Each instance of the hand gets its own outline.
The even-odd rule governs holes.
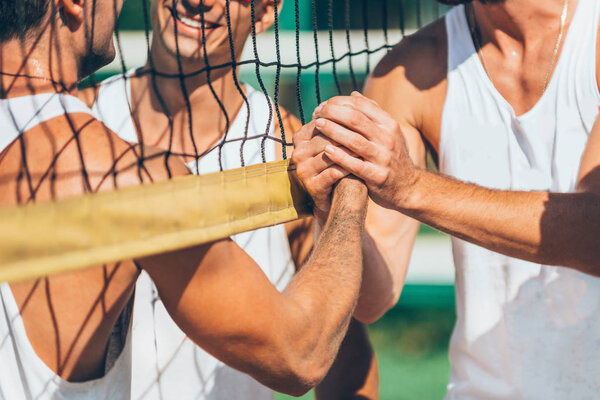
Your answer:
[[[327,144],[324,149],[327,157],[348,172],[364,180],[369,189],[370,196],[378,204],[387,208],[401,209],[407,199],[416,180],[418,171],[410,157],[399,124],[376,103],[354,91],[351,96],[333,98],[320,105],[314,112],[315,128],[337,144]]]
[[[348,172],[333,163],[325,154],[325,146],[333,143],[330,139],[320,134],[315,128],[314,121],[305,125],[297,132],[293,135],[294,150],[291,158],[296,167],[296,172],[302,183],[307,191],[311,196],[315,204],[314,211],[315,215],[320,222],[324,222],[328,215],[331,204],[331,200],[332,188],[339,180],[348,175]]]

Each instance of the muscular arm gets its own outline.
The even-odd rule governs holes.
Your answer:
[[[399,204],[402,211],[448,233],[503,254],[545,264],[568,266],[600,277],[600,255],[600,125],[597,121],[592,132],[581,165],[577,193],[514,192],[491,190],[458,181],[421,170],[417,171],[415,183],[405,201]]]
[[[333,210],[322,235],[306,265],[293,279],[284,293],[279,293],[249,257],[230,240],[221,241],[209,245],[140,260],[141,266],[147,270],[155,282],[165,306],[175,321],[189,337],[213,355],[235,368],[251,375],[264,384],[276,390],[295,395],[299,395],[314,386],[324,377],[335,357],[351,317],[360,285],[362,269],[362,254],[360,246],[365,209],[366,191],[363,185],[355,181],[345,179],[338,187],[334,195]]]
[[[365,227],[367,232],[363,247],[366,260],[360,299],[355,314],[361,321],[374,322],[397,303],[403,288],[412,250],[419,226],[417,221],[393,210],[382,207],[370,199]],[[405,85],[395,85],[393,94],[390,89],[391,80],[398,80],[395,74],[403,74],[405,71],[396,71],[391,74],[379,75],[379,71],[386,66],[385,58],[367,81],[364,90],[365,96],[377,101],[403,127],[409,154],[415,165],[425,168],[426,149],[422,138],[416,127],[416,122],[408,99],[413,98],[414,88],[405,81]]]
[[[440,107],[435,100],[444,98],[437,93],[445,85],[436,84],[445,73],[445,51],[439,51],[438,61],[434,55],[414,57],[413,65],[407,57],[418,43],[422,49],[440,48],[438,39],[444,37],[436,22],[428,29],[432,35],[422,35],[405,49],[399,46],[383,60],[393,59],[381,73],[383,77],[392,77],[400,70],[399,76],[387,83],[388,91],[382,86],[381,108],[355,96],[337,101],[339,107],[330,107],[319,114],[325,126],[319,129],[331,140],[351,150],[354,154],[333,146],[325,154],[339,166],[365,180],[369,187],[371,198],[376,198],[377,202],[397,210],[448,233],[500,253],[540,263],[567,266],[595,275],[600,275],[597,265],[600,254],[597,237],[600,232],[600,128],[597,123],[592,132],[581,166],[577,193],[563,194],[540,192],[515,192],[491,190],[458,181],[424,170],[410,158],[410,126],[404,125],[386,105],[386,101],[400,93],[406,82],[414,83],[419,89],[406,107],[410,110],[416,104],[419,109],[410,113],[415,119],[411,125],[418,128],[434,145],[439,141],[439,125]],[[435,70],[437,66],[444,66],[436,79],[422,79],[434,76],[427,71]],[[428,102],[422,102],[422,93],[436,93]],[[426,62],[420,69],[414,63]],[[385,111],[391,112],[395,123]],[[399,56],[393,60],[396,50]],[[355,158],[356,153],[363,159]]]
[[[330,400],[360,398],[366,400],[374,400],[379,398],[379,374],[376,355],[372,348],[366,326],[353,318],[335,360],[325,379],[315,388],[316,399]],[[305,261],[309,255],[314,243],[313,217],[286,224],[286,228],[293,258],[296,266],[304,265]]]
[[[377,399],[379,394],[379,383],[376,357],[369,340],[368,333],[365,326],[356,320],[352,320],[333,365],[325,378],[315,389],[317,399],[333,400],[337,398],[345,399],[360,395],[368,399]],[[315,240],[315,218],[309,217],[284,224],[286,231],[293,261],[297,272],[305,264],[312,251]],[[288,136],[300,129],[303,125],[296,117],[285,110],[281,108],[282,121]],[[275,119],[275,137],[281,138],[281,132],[278,119]],[[281,154],[281,147],[278,143],[276,150],[276,154]],[[292,151],[291,146],[288,151]]]
[[[343,149],[331,147],[326,150],[329,157],[341,166],[365,181],[369,187],[371,196],[379,202],[455,236],[500,253],[539,263],[566,266],[600,277],[598,236],[600,229],[600,122],[594,126],[581,165],[577,192],[564,194],[541,192],[525,192],[492,190],[459,181],[426,171],[415,166],[409,156],[402,138],[400,127],[378,106],[355,95],[348,99],[340,99],[320,113],[327,118],[321,131],[337,142],[364,158],[360,159]]]

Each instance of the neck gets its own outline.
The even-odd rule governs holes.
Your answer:
[[[217,142],[227,130],[227,121],[231,125],[243,104],[243,99],[236,86],[232,67],[210,70],[210,81],[206,72],[180,79],[179,74],[189,75],[204,68],[204,63],[192,63],[188,60],[182,60],[181,69],[176,58],[169,54],[160,54],[154,47],[151,52],[152,62],[148,61],[144,70],[153,69],[161,74],[166,74],[175,77],[166,77],[148,72],[142,75],[140,79],[132,82],[133,97],[141,125],[142,134],[146,143],[160,147],[167,147],[184,154],[192,154],[196,151],[201,153]],[[192,113],[188,113],[188,106]]]
[[[43,35],[26,42],[15,39],[0,44],[0,97],[15,97],[50,92],[76,92],[78,77],[78,65],[74,56],[70,56],[68,51],[64,45],[63,51],[59,53],[48,35]]]
[[[490,42],[500,48],[509,42],[511,46],[518,46],[525,47],[528,41],[535,41],[556,35],[560,25],[560,19],[566,0],[506,0],[499,3],[483,4],[478,1],[472,3],[477,23],[484,43]],[[570,10],[576,5],[577,0],[568,0]]]
[[[162,47],[153,43],[151,54],[152,60],[147,63],[145,69],[149,70],[153,68],[161,74],[153,76],[150,72],[144,75],[145,87],[153,88],[151,94],[153,103],[159,104],[161,100],[166,107],[169,115],[174,116],[180,113],[187,113],[188,103],[194,110],[194,120],[214,119],[214,115],[219,115],[223,113],[219,104],[215,98],[215,94],[232,120],[243,101],[235,82],[234,75],[238,73],[230,67],[226,67],[194,74],[206,68],[206,64],[202,61],[190,61],[182,58],[181,64],[170,54],[166,54]],[[178,75],[187,76],[182,80]],[[160,75],[170,75],[165,77]]]

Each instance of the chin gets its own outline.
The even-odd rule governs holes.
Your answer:
[[[101,68],[107,65],[113,61],[115,57],[116,53],[113,45],[111,40],[109,47],[100,51],[96,51],[92,50],[82,61],[80,65],[79,74],[79,80],[81,80],[97,71]]]
[[[180,36],[179,41],[179,46],[177,46],[174,36],[169,35],[168,37],[161,37],[162,46],[171,57],[180,59],[184,62],[193,63],[193,64],[204,63],[204,52],[202,43],[196,39],[192,39]],[[179,52],[177,51],[177,47],[179,47]]]

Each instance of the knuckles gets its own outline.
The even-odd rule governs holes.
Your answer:
[[[351,137],[349,142],[350,146],[356,149],[363,149],[365,146],[365,139],[361,136],[358,134],[356,134]]]
[[[381,164],[386,167],[388,167],[391,165],[392,157],[390,153],[388,152],[380,152],[380,156]]]
[[[389,170],[387,169],[379,169],[373,174],[372,178],[373,180],[373,184],[377,186],[377,187],[381,187],[385,184],[388,179],[389,175]]]
[[[395,147],[396,143],[396,139],[394,136],[390,135],[382,135],[381,140],[382,144],[386,149],[392,151]]]
[[[353,110],[350,115],[349,118],[349,123],[354,127],[362,125],[364,121],[364,116],[361,112]]]

